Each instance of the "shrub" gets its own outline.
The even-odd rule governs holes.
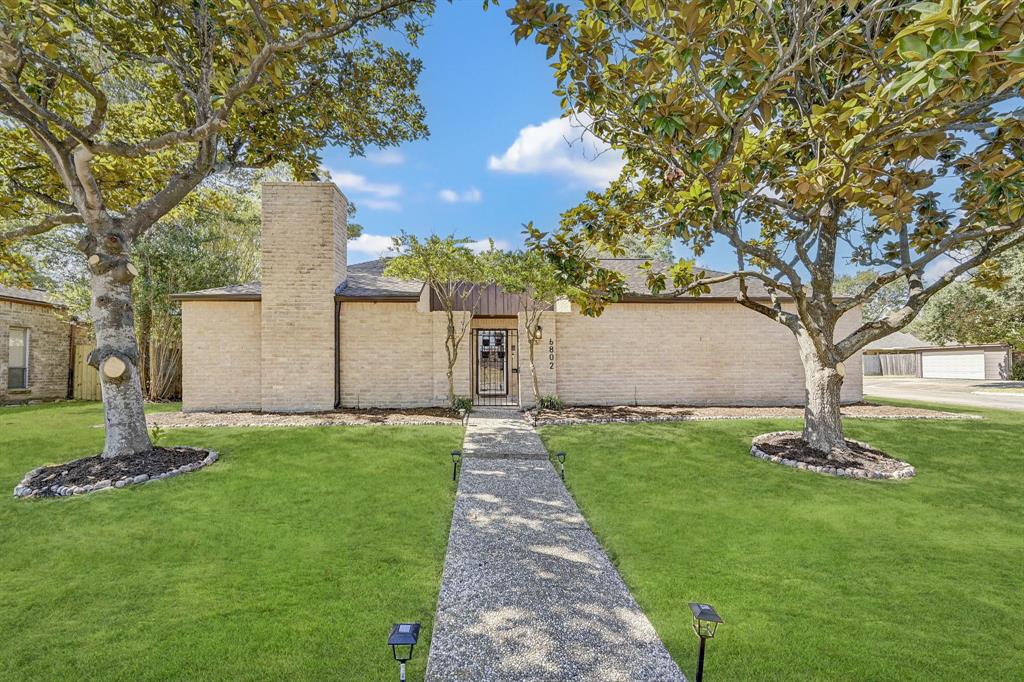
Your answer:
[[[1024,359],[1021,361],[1013,365],[1011,373],[1011,379],[1017,381],[1024,381]]]
[[[565,402],[556,395],[547,395],[541,397],[539,403],[539,407],[543,409],[556,410],[562,410],[565,406]]]
[[[472,412],[474,407],[472,398],[469,396],[456,396],[452,401],[450,408],[458,412],[462,412],[467,415]]]

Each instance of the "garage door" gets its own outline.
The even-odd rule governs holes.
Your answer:
[[[922,353],[922,377],[929,378],[985,379],[984,353],[980,351],[966,351],[962,352]]]

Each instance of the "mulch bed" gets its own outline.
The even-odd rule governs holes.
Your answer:
[[[112,487],[118,488],[190,472],[211,464],[217,459],[217,453],[205,449],[186,447],[156,447],[148,451],[111,458],[96,455],[57,465],[41,467],[29,472],[15,490],[15,496],[20,497],[64,496],[91,492]]]
[[[678,405],[642,406],[571,406],[558,410],[534,409],[526,412],[525,417],[536,426],[608,423],[626,423],[717,420],[764,418],[803,418],[803,408],[798,406],[761,407],[751,406],[682,406]],[[975,419],[977,416],[919,408],[872,404],[864,402],[842,406],[842,415],[847,418],[906,419]]]
[[[916,474],[912,466],[864,443],[847,439],[845,448],[840,452],[827,453],[812,447],[804,440],[799,432],[776,432],[755,437],[750,453],[758,458],[792,467],[840,477],[883,479],[910,478]]]

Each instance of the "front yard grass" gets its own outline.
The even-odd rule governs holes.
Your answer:
[[[709,601],[726,621],[708,647],[705,672],[713,680],[897,680],[1021,679],[1024,675],[1024,414],[979,410],[984,421],[921,421],[845,420],[846,432],[918,467],[916,479],[889,482],[837,479],[768,463],[749,457],[750,437],[769,431],[800,428],[794,419],[627,425],[545,427],[541,433],[550,451],[567,450],[566,481],[587,518],[676,660],[692,680],[698,643],[690,628],[688,601]]]
[[[462,428],[445,426],[224,429],[169,430],[160,444],[187,444],[219,450],[222,459],[208,469],[165,481],[64,499],[15,500],[10,493],[26,471],[40,464],[61,462],[98,452],[102,444],[102,410],[96,402],[0,408],[0,673],[2,680],[118,679],[123,680],[379,680],[398,676],[385,639],[393,621],[420,620],[426,629],[409,672],[412,679],[422,678],[454,497],[448,452],[460,444]]]

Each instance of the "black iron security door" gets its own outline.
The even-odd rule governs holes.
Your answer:
[[[517,406],[519,402],[519,377],[517,329],[505,329],[489,330],[479,329],[474,331],[474,404],[490,406]]]

